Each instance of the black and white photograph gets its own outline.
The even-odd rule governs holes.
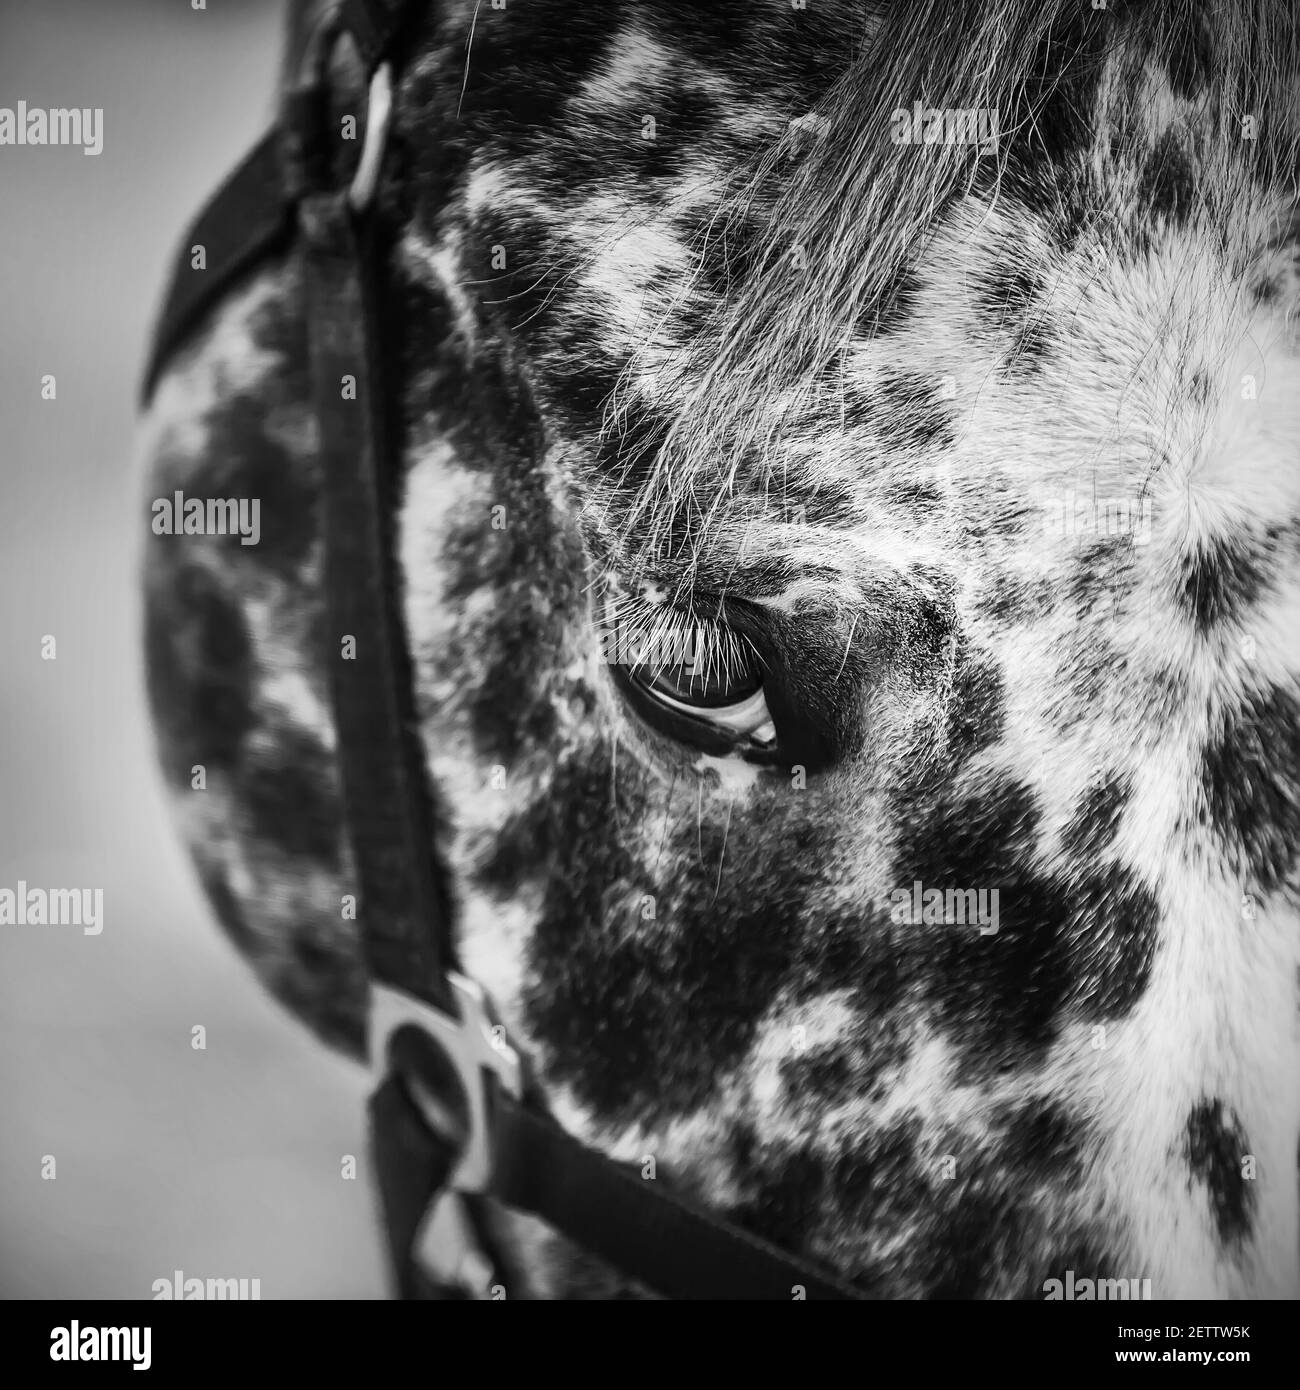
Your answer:
[[[278,1327],[328,1373],[332,1339],[429,1338],[428,1314],[383,1324],[362,1306],[395,1301],[858,1301],[901,1305],[868,1325],[872,1358],[932,1369],[990,1327],[977,1304],[1088,1303],[1011,1310],[979,1360],[988,1368],[1266,1361],[1300,1300],[1300,3],[1273,0],[0,0],[0,1288],[42,1377],[84,1360],[172,1376],[236,1366],[237,1339]]]

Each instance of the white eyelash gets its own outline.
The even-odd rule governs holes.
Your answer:
[[[761,657],[747,638],[721,623],[682,612],[663,604],[655,604],[638,595],[612,594],[606,596],[600,622],[602,639],[617,634],[631,649],[642,647],[651,651],[691,651],[699,657],[703,668],[702,672],[692,671],[707,683],[717,677],[725,684],[746,673],[756,664],[763,665]],[[635,671],[647,663],[638,662],[631,667]]]

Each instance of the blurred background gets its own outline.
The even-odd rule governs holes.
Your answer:
[[[215,928],[166,817],[143,700],[135,571],[149,513],[131,460],[139,372],[167,266],[187,219],[268,122],[283,8],[272,0],[211,0],[198,12],[185,0],[0,0],[0,107],[103,107],[103,153],[89,158],[78,147],[0,147],[0,885],[103,887],[105,930],[88,937],[76,927],[0,926],[0,1298],[151,1298],[153,1280],[172,1276],[260,1278],[262,1298],[383,1297],[384,1275],[369,1185],[340,1178],[343,1154],[364,1155],[365,1076],[325,1050],[271,1003]],[[57,400],[41,400],[41,377],[57,377]],[[206,1027],[207,1050],[191,1050],[191,1028]],[[56,660],[40,657],[45,634],[57,638]],[[45,1154],[57,1160],[55,1180],[41,1179]]]

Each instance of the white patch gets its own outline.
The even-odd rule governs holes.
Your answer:
[[[226,406],[231,396],[252,391],[269,374],[282,368],[283,358],[278,352],[256,346],[252,330],[253,320],[273,300],[284,293],[281,273],[272,269],[231,294],[214,313],[209,327],[189,341],[160,378],[136,440],[136,455],[141,469],[153,466],[158,459],[169,456],[191,463],[203,458],[208,444],[210,415]]]
[[[1131,1018],[1111,1031],[1105,1168],[1122,1187],[1122,1204],[1135,1228],[1134,1245],[1151,1263],[1143,1271],[1161,1298],[1300,1298],[1300,1225],[1295,1168],[1300,1099],[1293,1077],[1300,1073],[1300,1044],[1295,1023],[1295,979],[1300,957],[1300,933],[1294,908],[1261,909],[1255,921],[1246,923],[1240,917],[1240,887],[1184,863],[1180,872],[1167,874],[1160,890],[1166,925],[1152,978]],[[1191,1184],[1184,1154],[1187,1119],[1195,1106],[1216,1099],[1235,1114],[1257,1163],[1258,1178],[1245,1184],[1255,1198],[1255,1215],[1241,1268],[1231,1254],[1221,1257],[1207,1192],[1200,1183]],[[1238,1172],[1244,1155],[1229,1157]]]
[[[731,800],[739,798],[743,804],[764,775],[759,767],[736,758],[701,754],[693,764],[694,770],[707,777],[711,773],[716,779],[716,790]]]
[[[830,122],[826,117],[814,111],[810,111],[800,116],[789,119],[788,128],[792,134],[820,137],[829,129]]]
[[[629,123],[629,138],[639,138],[639,114],[629,109],[629,98],[653,95],[661,80],[681,61],[677,53],[667,48],[639,26],[633,25],[622,30],[610,44],[610,55],[604,66],[590,76],[569,102],[576,112],[613,113],[626,116]]]
[[[467,345],[472,348],[476,339],[476,311],[465,289],[458,251],[454,238],[438,246],[432,246],[414,232],[408,232],[401,243],[400,256],[404,266],[431,287],[445,294],[455,314],[457,325]]]

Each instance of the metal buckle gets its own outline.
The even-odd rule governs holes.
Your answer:
[[[388,1041],[399,1026],[412,1023],[438,1041],[457,1071],[469,1102],[469,1133],[463,1151],[449,1177],[448,1188],[465,1193],[486,1193],[492,1179],[492,1157],[487,1122],[487,1073],[515,1099],[523,1096],[523,1060],[506,1036],[481,985],[454,971],[445,975],[460,1012],[459,1019],[405,993],[373,983],[371,987],[369,1041],[371,1064],[382,1076],[388,1069]],[[419,1094],[412,1097],[420,1105]]]
[[[354,213],[360,214],[370,205],[377,185],[379,170],[391,120],[392,104],[392,73],[389,63],[382,63],[376,70],[370,82],[362,152],[348,191],[348,202]]]
[[[363,212],[371,203],[377,186],[379,170],[391,122],[392,106],[392,65],[384,61],[377,67],[369,82],[362,150],[347,193],[348,204],[355,214]],[[328,68],[330,56],[337,42],[347,34],[341,9],[336,7],[324,14],[308,36],[290,95],[306,106],[312,96],[323,100],[328,87]],[[289,145],[294,161],[301,170],[305,143],[302,133]],[[312,140],[320,136],[320,131],[311,131]]]
[[[383,1078],[389,1066],[388,1043],[397,1029],[410,1023],[435,1039],[453,1064],[469,1102],[469,1130],[463,1150],[446,1185],[425,1213],[413,1244],[412,1257],[442,1285],[458,1285],[480,1300],[489,1299],[493,1265],[480,1246],[463,1194],[486,1193],[491,1182],[493,1160],[487,1118],[487,1090],[490,1077],[517,1099],[523,1095],[523,1060],[508,1040],[485,991],[476,982],[455,972],[445,975],[459,1013],[458,1018],[398,990],[372,983],[369,1020],[369,1052],[372,1068]],[[441,1127],[427,1110],[429,1100],[414,1086],[410,1095],[435,1130]]]

